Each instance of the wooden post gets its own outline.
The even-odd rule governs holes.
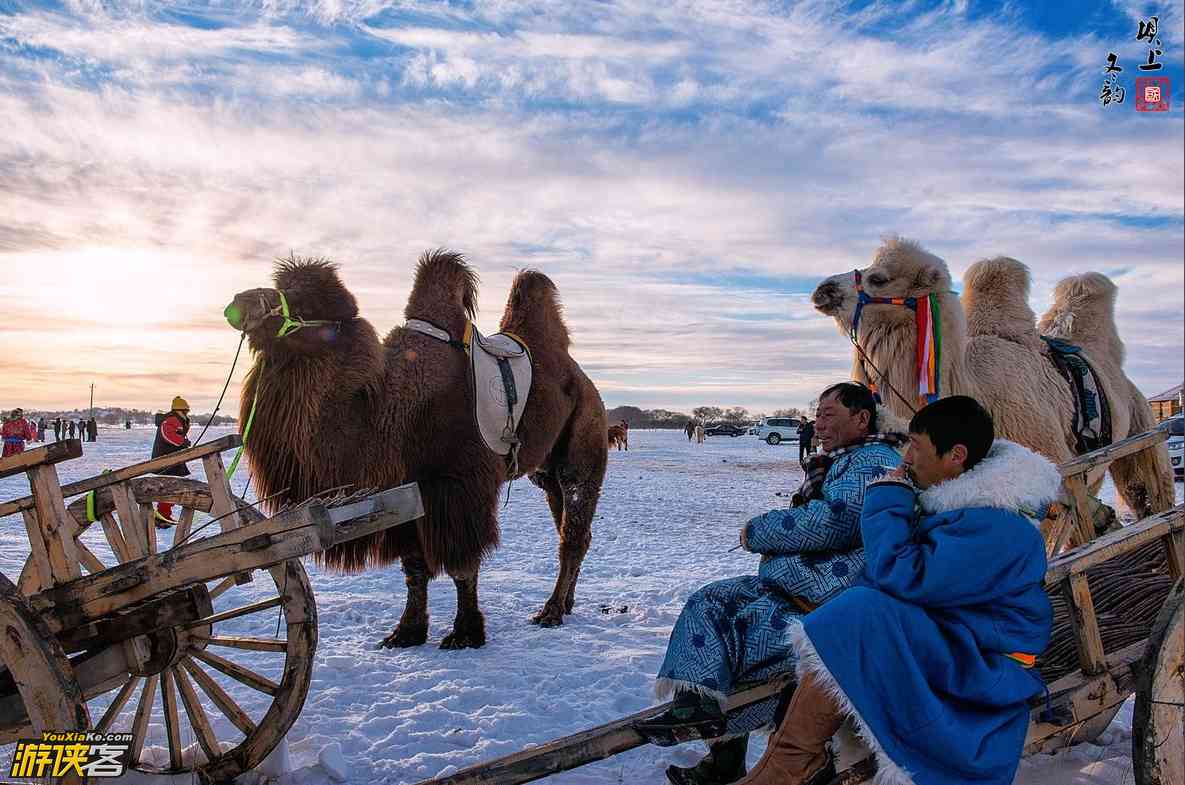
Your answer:
[[[1106,662],[1103,645],[1086,573],[1077,573],[1069,576],[1062,584],[1062,591],[1070,607],[1070,618],[1076,639],[1081,668],[1086,674],[1095,675],[1106,671]]]
[[[132,559],[136,559],[147,555],[147,541],[143,526],[139,520],[138,509],[130,486],[125,483],[119,483],[111,486],[111,493],[122,528],[124,542]]]
[[[1185,573],[1185,531],[1169,531],[1163,539],[1166,555],[1167,566],[1169,574],[1174,580],[1180,580]]]
[[[37,525],[49,564],[49,571],[41,573],[43,578],[48,576],[50,584],[57,585],[81,577],[81,571],[73,537],[74,526],[66,511],[56,471],[51,465],[41,465],[30,468],[27,472],[34,500]]]
[[[212,502],[210,513],[212,517],[221,518],[218,522],[223,532],[237,528],[243,523],[233,496],[221,457],[220,453],[212,453],[202,458],[208,484],[211,492]]]
[[[1080,538],[1083,544],[1091,542],[1095,537],[1094,525],[1087,490],[1082,475],[1065,478],[1064,483],[1071,495]]]

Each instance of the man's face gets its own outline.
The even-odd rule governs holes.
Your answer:
[[[939,455],[936,448],[927,434],[910,433],[909,442],[903,461],[905,467],[914,484],[922,490],[960,475],[963,471],[963,464],[967,455],[966,446],[957,443],[946,455]]]
[[[819,440],[821,448],[826,452],[853,444],[867,435],[870,416],[867,411],[858,411],[855,415],[838,399],[838,395],[833,393],[820,401],[816,414],[815,426],[815,435]]]

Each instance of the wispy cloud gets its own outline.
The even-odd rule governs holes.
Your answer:
[[[236,290],[266,284],[272,258],[289,252],[332,255],[380,332],[399,321],[416,254],[438,244],[467,251],[483,275],[482,324],[493,327],[515,269],[536,266],[558,281],[575,339],[574,350],[610,402],[684,407],[716,402],[769,409],[809,400],[822,383],[849,372],[849,348],[831,323],[813,313],[805,296],[812,280],[865,263],[885,232],[914,236],[948,260],[957,275],[978,258],[1003,252],[1034,268],[1034,308],[1043,309],[1059,276],[1089,269],[1112,271],[1121,287],[1119,318],[1136,383],[1153,392],[1181,381],[1185,326],[1182,318],[1185,158],[1182,148],[1180,2],[1160,10],[1168,71],[1178,88],[1168,117],[1104,109],[1095,101],[1107,50],[1122,51],[1133,67],[1141,47],[1123,27],[1146,9],[1129,3],[1098,12],[1116,28],[1058,32],[1026,23],[1018,5],[972,15],[962,4],[806,2],[785,9],[729,2],[567,4],[507,1],[470,7],[425,3],[271,3],[242,8],[80,4],[0,15],[0,179],[0,294],[8,305],[0,400],[57,401],[89,374],[105,373],[118,401],[151,405],[159,391],[135,374],[164,371],[201,407],[222,385],[209,363],[228,362],[238,336],[219,325],[222,306]]]

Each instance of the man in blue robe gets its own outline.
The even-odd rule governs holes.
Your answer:
[[[743,777],[749,732],[773,725],[779,702],[776,695],[726,718],[721,707],[726,695],[742,684],[793,672],[794,659],[785,634],[789,624],[851,585],[864,567],[858,524],[867,483],[901,464],[895,445],[905,444],[904,433],[883,433],[875,398],[867,387],[852,382],[832,386],[820,394],[816,425],[823,452],[807,462],[807,478],[788,509],[773,510],[748,521],[741,531],[741,543],[748,551],[762,555],[758,574],[717,581],[691,595],[676,623],[658,676],[657,691],[660,698],[674,694],[674,708],[634,725],[652,743],[670,745],[697,738],[714,739],[708,756],[692,768],[672,766],[665,772],[674,785],[724,785]]]
[[[1049,641],[1053,613],[1043,587],[1046,564],[1044,544],[1037,522],[1058,493],[1061,475],[1050,461],[1016,444],[995,438],[991,417],[973,398],[957,396],[937,401],[918,412],[910,424],[910,442],[903,467],[868,487],[861,520],[866,563],[860,584],[790,626],[788,636],[796,654],[798,683],[788,708],[763,758],[741,785],[813,785],[829,782],[835,772],[826,744],[848,715],[878,760],[877,785],[1011,785],[1029,726],[1029,701],[1044,688],[1032,665]]]

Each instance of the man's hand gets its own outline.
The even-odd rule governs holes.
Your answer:
[[[891,472],[886,476],[890,479],[906,481],[909,479],[908,470],[905,464],[900,464]]]

